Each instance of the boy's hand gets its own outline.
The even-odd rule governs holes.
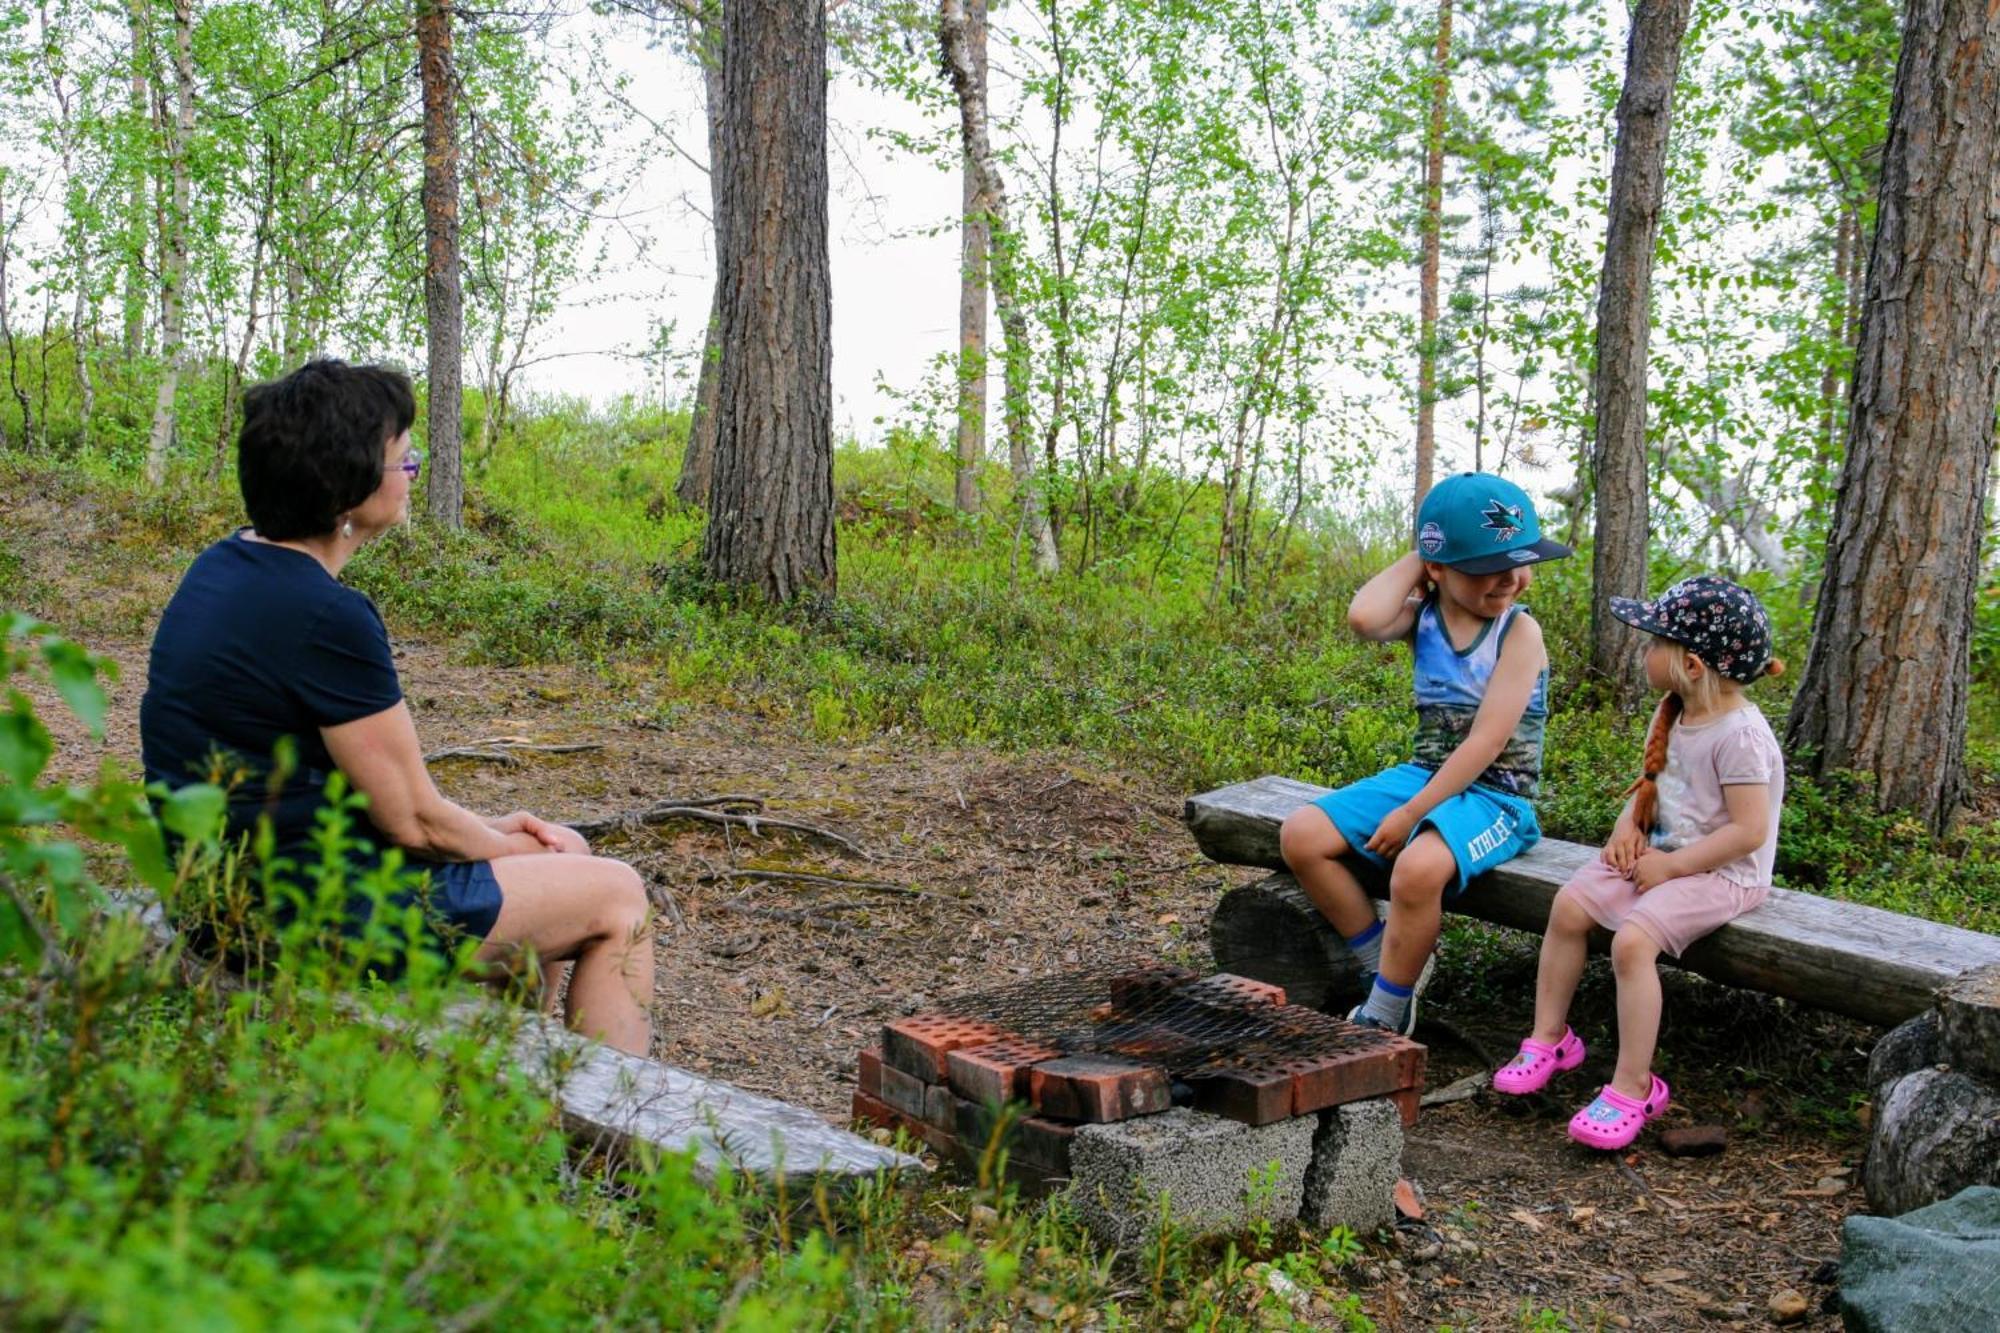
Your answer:
[[[1405,806],[1398,806],[1386,816],[1365,845],[1367,851],[1392,860],[1406,845],[1418,821],[1416,816]]]
[[[1637,858],[1630,875],[1638,891],[1642,893],[1681,874],[1670,853],[1654,848],[1648,848]]]
[[[1629,877],[1638,859],[1648,848],[1648,839],[1628,823],[1621,819],[1601,853],[1601,858],[1605,864],[1622,875]]]

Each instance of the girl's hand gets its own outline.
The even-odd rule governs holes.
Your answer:
[[[1365,845],[1366,850],[1382,857],[1393,859],[1406,845],[1418,821],[1416,816],[1405,806],[1398,806],[1387,815]]]
[[[1608,866],[1622,875],[1629,877],[1637,860],[1648,848],[1648,841],[1645,836],[1621,819],[1601,854],[1601,859]]]
[[[1649,848],[1637,857],[1630,875],[1638,891],[1642,893],[1670,879],[1678,877],[1681,873],[1674,862],[1671,854],[1656,848]]]

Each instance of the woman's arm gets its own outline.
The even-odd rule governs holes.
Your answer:
[[[407,703],[402,701],[376,714],[320,730],[329,754],[355,790],[367,797],[369,819],[394,845],[434,860],[470,861],[554,850],[578,850],[562,845],[555,827],[526,814],[510,815],[488,822],[441,796],[428,774]]]
[[[1760,849],[1771,828],[1770,787],[1768,783],[1740,783],[1725,785],[1722,790],[1730,820],[1699,839],[1671,852],[1651,849],[1643,853],[1633,867],[1632,877],[1641,892],[1669,879],[1709,872]]]
[[[1420,556],[1413,550],[1373,577],[1356,592],[1347,613],[1348,626],[1358,635],[1371,640],[1388,642],[1406,637],[1414,624],[1426,585],[1426,574]]]

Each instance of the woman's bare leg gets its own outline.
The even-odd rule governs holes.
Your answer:
[[[566,1009],[568,1026],[626,1052],[644,1056],[649,1048],[654,958],[648,901],[639,875],[624,862],[591,856],[553,853],[502,858],[491,863],[504,895],[500,914],[478,954],[479,961],[504,961],[522,948],[532,949],[545,966],[556,963],[570,964]],[[549,967],[545,997],[558,979],[557,969]]]

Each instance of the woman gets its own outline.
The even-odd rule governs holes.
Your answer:
[[[389,846],[403,849],[407,865],[430,874],[429,915],[444,932],[480,938],[479,961],[510,965],[527,949],[544,962],[574,963],[566,997],[569,1025],[635,1055],[648,1050],[653,957],[646,896],[638,875],[623,862],[592,856],[578,833],[523,812],[485,820],[442,797],[427,772],[381,618],[369,598],[337,582],[341,569],[362,546],[407,518],[410,492],[421,462],[408,437],[416,409],[409,379],[394,370],[321,359],[246,393],[237,469],[250,525],[206,549],[191,566],[156,629],[140,720],[146,778],[174,787],[230,771],[246,776],[232,788],[229,831],[239,835],[269,817],[276,855],[310,867],[321,857],[311,840],[328,778],[337,770],[366,800],[367,827],[352,829],[349,865],[356,874],[375,867]],[[273,760],[285,743],[296,748],[294,764]]]

